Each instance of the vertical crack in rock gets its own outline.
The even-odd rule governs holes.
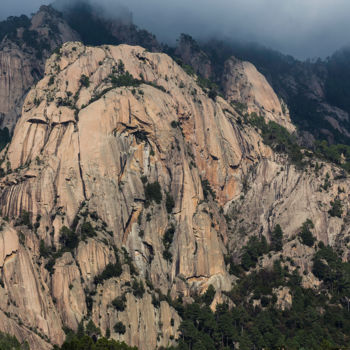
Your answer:
[[[78,160],[79,172],[82,183],[82,187],[83,191],[84,199],[87,200],[86,189],[85,181],[84,181],[82,168],[81,161],[81,147],[80,140],[79,127],[77,123],[77,127],[78,143],[78,150],[79,148],[78,155]]]

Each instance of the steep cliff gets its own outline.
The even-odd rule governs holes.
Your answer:
[[[76,41],[66,44],[46,62],[45,75],[28,93],[11,144],[3,153],[0,205],[3,221],[0,241],[1,315],[0,330],[15,334],[20,340],[27,339],[34,349],[50,348],[50,343],[61,344],[64,339],[63,326],[77,330],[79,322],[91,319],[105,334],[109,329],[113,338],[123,340],[142,349],[150,349],[171,344],[178,336],[179,316],[168,300],[181,296],[186,303],[213,284],[217,293],[212,306],[225,298],[222,292],[231,290],[236,278],[228,273],[226,256],[239,259],[242,247],[250,236],[259,234],[268,237],[277,223],[285,231],[283,253],[304,263],[303,283],[313,283],[315,279],[310,270],[311,252],[300,244],[297,237],[301,224],[308,218],[313,220],[317,238],[347,251],[345,238],[349,230],[347,217],[349,181],[338,168],[325,163],[320,170],[309,154],[304,170],[300,170],[282,155],[276,154],[263,142],[259,129],[244,121],[231,103],[220,97],[212,98],[199,86],[195,75],[189,75],[166,54],[148,52],[144,48],[124,45],[116,46],[87,47]],[[295,128],[280,110],[279,101],[262,76],[247,64],[239,63],[252,84],[248,87],[256,95],[247,101],[251,110],[272,110],[264,116],[277,121],[291,130]],[[341,217],[333,217],[327,212],[337,195],[344,205]],[[234,78],[227,88],[243,95],[247,92]],[[262,262],[267,265],[274,263],[275,255]],[[280,290],[281,305],[288,292]]]
[[[258,145],[259,135],[253,130],[244,131],[235,125],[235,112],[229,104],[219,97],[216,103],[204,93],[193,78],[188,75],[165,54],[152,54],[139,47],[126,46],[93,48],[85,47],[78,43],[68,43],[47,62],[45,78],[30,91],[24,104],[23,115],[16,128],[12,142],[6,153],[6,166],[15,170],[3,179],[1,199],[2,215],[11,218],[21,217],[28,211],[37,235],[24,234],[23,244],[32,249],[21,247],[23,253],[40,271],[41,280],[32,277],[38,283],[48,287],[36,292],[31,288],[24,288],[20,298],[34,297],[39,300],[41,293],[46,293],[45,304],[31,303],[20,309],[26,312],[25,326],[35,327],[54,342],[63,342],[62,323],[75,329],[82,318],[90,313],[93,320],[105,331],[119,319],[131,326],[122,338],[145,349],[154,347],[157,343],[158,323],[163,324],[158,345],[168,343],[170,335],[175,336],[179,320],[174,312],[162,301],[159,311],[152,307],[149,286],[141,301],[128,292],[130,288],[122,281],[130,281],[130,270],[125,266],[121,279],[95,286],[94,279],[110,263],[117,263],[113,245],[119,252],[123,246],[127,249],[135,266],[134,279],[148,281],[165,294],[190,296],[192,290],[202,290],[212,283],[218,290],[231,288],[230,277],[226,271],[223,256],[225,252],[226,225],[218,206],[208,193],[209,183],[217,194],[217,201],[223,206],[238,192],[240,173],[250,164],[271,152],[262,145]],[[38,251],[40,239],[45,248],[61,251],[63,226],[71,227],[80,233],[83,222],[90,222],[96,232],[96,238],[84,238],[72,252],[64,252],[52,263],[50,275],[46,270],[48,257]],[[123,314],[110,311],[112,299],[124,293],[129,307]],[[89,311],[83,298],[96,288],[101,289],[93,298]],[[41,325],[36,319],[37,314],[48,315]],[[32,317],[28,311],[33,307],[37,308]],[[134,307],[141,308],[139,313],[130,312]],[[173,326],[169,326],[169,317],[174,319]],[[17,220],[19,226],[24,220]]]
[[[54,49],[59,46],[64,42],[79,39],[78,34],[74,32],[60,16],[57,12],[50,7],[42,6],[38,12],[30,19],[22,21],[13,32],[8,32],[0,43],[0,124],[1,128],[7,127],[12,132],[21,113],[22,106],[25,96],[35,81],[42,77],[46,60]]]

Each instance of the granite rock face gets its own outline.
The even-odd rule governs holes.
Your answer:
[[[284,102],[278,98],[276,94],[264,76],[256,69],[254,65],[249,62],[239,60],[233,57],[232,57],[226,61],[222,78],[223,88],[227,99],[235,103],[239,102],[245,106],[248,113],[255,113],[258,115],[263,115],[267,121],[273,121],[283,126],[291,133],[297,129],[295,127],[291,122],[288,109]]]
[[[56,47],[67,41],[78,40],[79,37],[58,14],[55,10],[47,6],[42,6],[38,12],[32,18],[30,28],[18,28],[15,37],[10,37],[6,36],[0,43],[0,122],[1,128],[7,127],[12,132],[20,115],[25,96],[33,84],[43,75],[44,71],[45,61]]]
[[[239,255],[240,250],[251,235],[259,233],[268,237],[275,224],[280,224],[285,233],[284,253],[300,260],[306,271],[303,283],[307,283],[311,252],[293,240],[304,220],[311,218],[315,225],[314,234],[326,243],[346,247],[344,238],[348,233],[347,214],[349,181],[333,166],[326,164],[316,172],[313,162],[303,172],[264,145],[258,130],[248,124],[242,124],[240,116],[230,102],[220,97],[213,99],[198,85],[196,76],[190,76],[166,54],[151,53],[140,47],[124,45],[116,46],[87,47],[78,42],[68,42],[46,62],[45,77],[28,92],[11,144],[2,153],[4,176],[1,180],[0,207],[4,220],[0,234],[0,314],[2,329],[30,342],[33,349],[45,349],[64,340],[63,326],[76,329],[81,321],[93,320],[104,334],[109,329],[113,338],[122,340],[143,350],[170,345],[178,335],[177,331],[181,318],[166,300],[180,296],[190,302],[195,293],[203,293],[210,284],[218,291],[213,303],[225,299],[221,292],[230,290],[234,281],[227,271],[224,256],[229,253]],[[293,132],[294,128],[282,110],[280,103],[262,76],[250,64],[238,63],[250,84],[247,91],[235,78],[227,83],[228,91],[236,91],[232,101],[242,97],[252,111],[264,109],[266,118],[280,123]],[[329,217],[330,201],[339,195],[345,209],[341,218]],[[289,300],[288,291],[281,291],[281,307],[288,307]],[[115,333],[114,326],[119,321],[127,327],[124,334]],[[267,266],[273,262],[273,256],[260,264]],[[331,185],[322,190],[326,176]]]

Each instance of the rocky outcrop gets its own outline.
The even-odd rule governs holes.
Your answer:
[[[16,171],[7,175],[2,183],[1,205],[4,215],[14,219],[26,211],[30,212],[39,238],[47,245],[59,251],[62,240],[60,229],[64,226],[73,226],[76,216],[83,218],[93,213],[104,229],[96,223],[97,239],[82,241],[76,251],[66,253],[55,261],[51,274],[43,273],[55,306],[55,316],[64,324],[75,330],[82,317],[89,313],[102,330],[110,329],[119,317],[131,326],[131,330],[119,337],[146,349],[146,344],[168,344],[170,337],[174,338],[179,321],[174,310],[162,302],[159,309],[152,311],[151,290],[139,301],[127,293],[126,302],[150,316],[135,336],[134,314],[116,314],[105,320],[104,312],[97,296],[92,298],[93,307],[88,311],[84,298],[95,288],[94,279],[107,265],[117,263],[111,246],[128,250],[142,281],[148,280],[164,294],[190,296],[193,291],[203,291],[211,283],[219,290],[230,290],[231,282],[224,263],[226,225],[217,205],[208,192],[215,191],[218,203],[223,205],[235,195],[239,187],[239,177],[241,172],[261,157],[271,155],[271,151],[260,143],[258,134],[252,129],[247,133],[235,125],[236,113],[224,99],[211,100],[196,83],[195,78],[187,75],[177,64],[164,54],[152,54],[139,47],[126,46],[90,48],[78,43],[68,43],[47,61],[45,78],[29,92],[23,108],[23,115],[16,128],[12,143],[6,153],[6,164]],[[152,201],[152,193],[145,196],[145,186],[158,182],[163,200],[158,203]],[[50,332],[59,331],[62,327],[58,324],[46,331],[44,325],[41,331],[56,343],[62,342],[62,335],[53,336]],[[170,228],[172,235],[167,259],[163,237]],[[157,322],[162,324],[163,336],[157,341]],[[174,208],[166,208],[166,197],[173,198]],[[43,266],[47,263],[47,259],[37,257]],[[175,320],[170,327],[168,315]],[[111,303],[110,295],[103,303]]]
[[[295,131],[295,127],[291,122],[287,106],[286,106],[282,100],[281,102],[266,79],[250,62],[241,61],[233,57],[232,57],[225,62],[225,65],[222,79],[222,83],[226,98],[230,101],[244,105],[247,113],[255,113],[258,115],[264,115],[266,120],[273,121],[283,126],[291,133]]]
[[[5,37],[0,44],[0,124],[1,128],[7,127],[12,132],[21,113],[22,105],[26,94],[34,83],[43,75],[45,61],[55,48],[65,42],[71,40],[78,40],[79,37],[56,12],[50,7],[46,6],[42,6],[38,12],[31,18],[31,25],[27,28],[17,28],[17,34],[13,37]]]
[[[187,302],[213,284],[217,292],[211,307],[226,299],[223,292],[231,290],[234,279],[227,271],[224,256],[230,253],[239,259],[242,247],[252,234],[269,236],[275,225],[280,224],[284,232],[283,254],[290,257],[303,272],[303,285],[317,285],[310,270],[313,249],[299,243],[297,236],[301,225],[307,219],[314,220],[314,236],[326,243],[346,249],[348,197],[349,182],[340,169],[328,164],[318,165],[312,157],[303,171],[290,164],[286,158],[273,152],[263,143],[258,130],[243,121],[231,103],[220,97],[210,98],[197,83],[197,76],[189,75],[166,54],[148,52],[144,48],[125,45],[115,46],[87,47],[77,42],[67,43],[47,61],[44,78],[36,84],[28,94],[10,146],[2,152],[4,176],[1,180],[0,205],[2,216],[10,218],[0,236],[0,275],[3,282],[0,291],[4,296],[0,309],[11,320],[7,330],[22,339],[29,339],[33,348],[49,348],[49,342],[60,344],[64,339],[63,326],[77,329],[79,323],[90,319],[105,333],[109,330],[113,338],[127,341],[143,350],[170,345],[178,336],[177,330],[181,320],[170,301],[180,296]],[[286,115],[272,112],[272,107],[281,108],[278,100],[260,75],[252,67],[239,63],[243,67],[250,90],[239,89],[240,96],[249,96],[250,108],[265,109],[265,120],[273,120],[294,131]],[[330,217],[328,210],[336,196],[344,203],[342,217]],[[289,293],[282,289],[279,300],[281,308],[288,307]],[[262,259],[260,266],[270,266],[279,254]],[[118,321],[125,325],[125,332],[113,328]]]
[[[181,34],[176,47],[175,51],[175,55],[181,58],[184,63],[192,67],[196,72],[202,76],[207,79],[211,78],[213,74],[211,62],[209,58],[204,51],[202,51],[200,47],[196,41],[190,36],[185,34]]]

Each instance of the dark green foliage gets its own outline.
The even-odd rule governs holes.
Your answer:
[[[227,296],[231,299],[235,306],[230,309],[227,304],[217,305],[215,314],[200,300],[181,308],[178,303],[174,304],[181,316],[182,320],[179,330],[181,334],[177,350],[202,349],[217,349],[221,350],[236,349],[239,342],[239,349],[284,349],[288,350],[307,349],[317,350],[322,349],[346,349],[350,339],[348,333],[350,325],[350,316],[345,304],[336,306],[329,304],[329,299],[322,294],[318,294],[310,289],[301,288],[301,278],[297,271],[290,273],[281,265],[280,261],[276,261],[272,269],[263,269],[242,275],[236,285]],[[280,286],[289,287],[293,302],[291,308],[284,311],[275,308],[276,297],[273,290]],[[252,307],[252,298],[261,301],[261,307]],[[323,252],[321,259],[329,253]],[[332,253],[330,261],[335,259]],[[340,296],[337,300],[343,300]]]
[[[324,183],[322,186],[322,187],[326,192],[331,186],[331,182],[330,184],[329,177],[330,179],[329,173],[327,173],[325,178]]]
[[[180,123],[174,120],[171,122],[171,127],[175,129],[180,126]]]
[[[161,203],[162,197],[161,187],[158,181],[157,181],[153,183],[147,183],[145,186],[145,195],[146,201],[150,202],[154,201],[158,204],[160,204]]]
[[[270,249],[276,251],[281,251],[283,247],[283,232],[279,224],[277,224],[271,234],[271,242]]]
[[[21,215],[18,220],[17,219],[16,225],[22,225],[26,226],[30,229],[34,228],[33,227],[31,220],[31,214],[28,212],[24,210],[21,213]]]
[[[314,244],[316,240],[314,236],[312,234],[311,229],[314,228],[314,225],[310,219],[307,219],[303,224],[301,228],[301,232],[299,234],[300,239],[301,237],[301,242],[306,245],[312,247]]]
[[[143,175],[142,177],[141,175],[141,180],[144,185],[148,182],[148,181],[147,177]]]
[[[115,264],[111,263],[110,263],[107,265],[102,273],[94,278],[94,284],[98,284],[103,283],[104,280],[107,280],[114,277],[118,277],[121,275],[122,271],[122,266],[118,259],[118,261]]]
[[[343,212],[342,205],[342,204],[339,198],[337,198],[333,201],[331,201],[331,209],[327,212],[333,217],[337,217],[341,218],[342,212]]]
[[[264,254],[268,252],[269,248],[265,237],[263,235],[260,239],[256,236],[252,236],[245,247],[243,247],[243,253],[241,259],[241,264],[244,269],[248,271],[251,267],[255,267],[258,261],[258,258]]]
[[[40,256],[46,258],[50,255],[51,251],[49,247],[46,246],[44,240],[41,239],[40,242],[39,246],[39,250]]]
[[[22,344],[20,344],[16,337],[0,332],[0,350],[29,350],[29,346],[26,342]]]
[[[127,70],[124,74],[117,76],[112,75],[110,78],[111,78],[111,83],[112,83],[114,87],[121,87],[125,86],[130,87],[136,87],[140,85],[142,81],[135,79]]]
[[[243,116],[243,114],[244,116],[247,112],[248,107],[247,104],[242,103],[238,101],[235,101],[231,102],[231,104],[238,113]]]
[[[9,131],[7,127],[0,129],[0,151],[4,149],[7,144],[11,141],[11,137]]]
[[[85,330],[86,334],[90,337],[99,337],[97,336],[101,335],[101,330],[97,327],[96,326],[92,320],[90,320],[87,324],[85,328]]]
[[[211,304],[215,296],[216,291],[213,285],[209,285],[208,289],[206,291],[202,297],[203,302],[208,306]]]
[[[91,238],[96,236],[97,235],[94,229],[91,224],[92,223],[86,222],[84,222],[81,227],[81,237],[84,241],[87,238]]]
[[[82,75],[80,79],[80,81],[81,85],[87,88],[90,86],[90,82],[88,77],[86,75]]]
[[[316,148],[315,153],[318,157],[334,163],[340,166],[349,172],[350,170],[350,146],[342,144],[335,144],[329,145],[327,141],[323,140],[324,141],[317,141],[315,144]]]
[[[63,226],[60,231],[60,242],[63,246],[69,250],[73,250],[77,247],[79,243],[79,239],[78,235],[65,226]]]
[[[126,330],[126,329],[125,325],[121,322],[120,321],[116,323],[113,328],[114,328],[114,331],[118,334],[125,334]]]
[[[216,84],[205,78],[199,75],[198,74],[197,80],[197,84],[204,90],[202,91],[208,92],[208,96],[211,98],[215,99],[218,93],[219,88],[218,87]]]
[[[167,261],[172,262],[172,253],[168,250],[165,249],[163,252],[163,258]]]
[[[208,180],[206,179],[205,179],[201,181],[202,185],[203,193],[205,199],[207,200],[209,197],[209,193],[215,201],[216,197],[216,194],[214,190],[212,188]]]
[[[290,134],[285,128],[271,120],[267,125],[263,117],[260,117],[253,113],[248,121],[251,124],[255,126],[261,130],[261,134],[265,144],[269,145],[274,151],[283,153],[287,154],[291,162],[300,167],[303,165],[303,156],[299,147],[295,136]]]
[[[175,232],[175,227],[172,223],[171,225],[165,232],[163,238],[163,243],[165,250],[164,248],[163,254],[163,258],[168,261],[172,261],[172,255],[169,250],[170,250],[173,239]]]
[[[48,81],[48,86],[49,86],[53,85],[55,80],[54,76],[50,76],[49,83]]]
[[[138,142],[139,143],[144,142],[148,142],[148,138],[147,136],[148,134],[146,132],[142,131],[138,131],[140,130],[136,131],[133,134]]]
[[[115,309],[119,311],[124,311],[125,309],[125,307],[126,299],[124,294],[123,296],[117,297],[112,301],[112,304]]]
[[[149,85],[165,93],[167,93],[167,91],[164,87],[153,82],[142,81],[142,83]]]
[[[214,100],[214,102],[218,94],[217,90],[213,89],[211,89],[208,94],[208,97]]]
[[[318,278],[323,281],[324,285],[334,293],[337,293],[338,297],[350,297],[350,263],[344,263],[335,251],[329,246],[325,246],[322,244],[319,245],[320,248],[315,255],[313,262],[313,268],[312,273]]]
[[[100,337],[101,333],[100,329],[96,327],[92,321],[90,320],[85,329],[82,323],[79,324],[78,330],[76,334],[73,331],[69,330],[66,333],[66,340],[60,349],[56,345],[53,349],[70,350],[137,350],[137,347],[130,347],[123,342],[119,342],[114,340],[109,340],[110,334],[109,328],[107,328],[106,333],[106,337]],[[118,333],[124,334],[125,333],[125,325],[121,324],[117,326]],[[124,325],[124,333],[123,332],[123,327]]]
[[[131,275],[138,275],[138,273],[136,269],[128,252],[125,248],[126,247],[122,247],[122,249],[124,257],[124,263],[128,265],[129,266]]]
[[[111,335],[110,328],[107,328],[106,330],[106,334],[105,335],[106,339],[109,339]]]
[[[5,35],[7,35],[9,39],[10,39],[14,40],[16,38],[17,34],[17,29],[22,27],[23,28],[29,28],[31,24],[31,23],[30,19],[26,16],[22,15],[18,17],[13,16],[9,17],[5,20],[1,22],[0,23],[0,40],[1,42]]]
[[[138,281],[135,279],[134,278],[132,285],[133,295],[137,298],[142,298],[145,292],[144,284],[143,284],[142,280]]]
[[[169,193],[167,191],[166,196],[166,207],[167,213],[171,214],[173,209],[175,205],[175,204],[173,196]]]
[[[39,247],[40,255],[44,257],[49,259],[45,265],[45,267],[52,275],[56,259],[62,256],[64,252],[70,252],[74,253],[74,251],[78,246],[81,238],[84,240],[88,237],[92,237],[96,236],[95,231],[90,223],[84,222],[81,228],[80,234],[77,233],[65,226],[60,229],[60,236],[59,240],[61,244],[60,250],[56,251],[55,252],[55,248],[47,247],[42,240]],[[79,218],[77,215],[73,223],[72,228],[76,229],[79,222]],[[37,216],[37,223],[39,222]]]
[[[168,249],[169,249],[172,243],[175,231],[175,226],[172,224],[165,232],[164,236],[163,237],[163,243],[165,248]]]

